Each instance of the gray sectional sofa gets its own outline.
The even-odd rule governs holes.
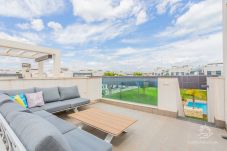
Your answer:
[[[22,93],[33,93],[42,91],[44,93],[43,94],[45,105],[41,107],[30,108],[31,111],[35,111],[44,110],[49,112],[54,113],[71,109],[76,109],[81,106],[90,103],[90,102],[88,99],[80,98],[80,95],[77,87],[75,86],[71,86],[73,87],[61,87],[41,88],[35,88],[16,90],[1,90],[0,93],[7,94],[5,95],[13,96]]]
[[[13,150],[28,151],[112,151],[112,145],[78,128],[74,125],[61,119],[51,113],[74,108],[81,105],[89,103],[88,99],[83,99],[79,97],[78,91],[76,87],[72,87],[67,89],[62,88],[48,88],[42,89],[44,97],[45,103],[46,103],[43,107],[39,107],[30,109],[26,109],[22,107],[16,103],[10,100],[9,95],[17,94],[21,92],[27,93],[36,91],[36,89],[31,89],[14,91],[5,91],[0,94],[0,134],[8,134],[4,138],[12,139],[11,144]],[[73,97],[72,92],[75,92],[77,91]],[[37,91],[41,91],[38,88]],[[57,95],[57,89],[59,93]]]

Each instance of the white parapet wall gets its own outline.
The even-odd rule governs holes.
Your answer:
[[[181,100],[181,97],[180,92],[179,83],[177,78],[159,78],[158,81],[158,109],[162,110],[167,111],[178,113],[179,116],[184,116],[183,107]]]
[[[55,78],[35,79],[4,79],[0,79],[0,90],[6,90],[25,89],[35,87],[47,88],[50,87],[60,86],[64,87],[77,85],[78,86],[81,97],[86,98],[93,100],[97,100],[103,97],[101,92],[102,86],[102,79],[97,77],[92,78],[88,78],[84,77],[85,78]]]
[[[224,92],[224,78],[220,77],[208,77],[207,80],[207,85],[209,86],[207,90],[207,95],[208,113],[208,122],[210,122],[214,123],[215,121],[218,122],[219,122],[219,126],[221,121],[222,122],[224,123],[226,121],[225,116],[225,109]]]

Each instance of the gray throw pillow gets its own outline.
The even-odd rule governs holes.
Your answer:
[[[80,96],[77,86],[74,86],[70,87],[59,87],[60,97],[61,95],[61,100],[66,100],[75,98],[79,98]]]
[[[58,87],[53,87],[51,88],[36,88],[36,92],[38,92],[42,91],[43,93],[43,98],[45,103],[55,102],[60,100],[60,96],[59,92]]]

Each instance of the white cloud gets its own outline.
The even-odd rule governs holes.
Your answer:
[[[44,29],[44,24],[42,20],[40,19],[33,19],[31,22],[31,28],[37,31],[40,31]]]
[[[172,13],[176,11],[176,9],[181,5],[179,5],[181,1],[182,0],[160,0],[162,1],[158,0],[158,4],[156,5],[157,13],[160,14],[166,13],[168,10],[169,9],[170,9],[170,13]]]
[[[147,14],[145,10],[142,10],[137,14],[136,19],[136,25],[138,25],[142,24],[148,20],[148,18]]]
[[[30,28],[30,24],[28,23],[20,23],[16,24],[17,27],[21,29],[26,30]]]
[[[112,70],[135,71],[139,70],[144,71],[152,71],[152,69],[162,65],[167,67],[175,65],[182,65],[186,64],[195,65],[201,65],[213,62],[222,62],[222,33],[218,32],[208,36],[198,37],[194,39],[182,40],[183,41],[174,42],[161,46],[150,48],[137,48],[129,47],[116,49],[104,50],[96,49],[92,49],[81,51],[70,53],[73,57],[70,67],[73,69],[93,69]]]
[[[62,29],[63,28],[61,24],[57,22],[51,21],[49,22],[48,23],[48,27],[49,27],[55,31],[58,31]]]
[[[73,11],[75,16],[77,16],[82,17],[85,21],[90,22],[94,21],[111,20],[120,19],[129,17],[133,16],[135,17],[138,13],[142,13],[139,16],[143,18],[143,22],[145,21],[144,16],[147,16],[145,11],[141,11],[142,9],[146,9],[145,5],[143,5],[142,1],[136,0],[71,0],[73,5]]]
[[[82,44],[92,42],[102,42],[106,40],[112,39],[124,33],[129,29],[130,23],[125,23],[125,26],[124,24],[120,22],[121,23],[103,22],[105,23],[91,24],[78,24],[70,25],[63,29],[54,32],[54,37],[56,41],[62,44]]]
[[[33,43],[31,41],[27,39],[20,36],[15,35],[11,35],[3,32],[0,32],[0,38],[3,39],[15,41],[27,43]]]
[[[59,23],[52,21],[48,23],[48,27],[53,28],[53,36],[56,41],[62,44],[82,44],[92,42],[101,42],[112,39],[123,34],[127,33],[135,28],[135,25],[139,25],[145,23],[149,18],[147,12],[147,7],[143,1],[137,0],[72,0],[74,15],[80,17],[84,19],[86,23],[75,23],[64,27]]]
[[[33,19],[29,22],[31,23],[20,23],[16,25],[18,28],[25,30],[32,29],[36,31],[40,31],[44,29],[45,27],[43,22],[42,19]]]
[[[47,15],[61,11],[64,7],[64,1],[62,0],[0,0],[1,5],[0,6],[0,16],[5,16],[23,18],[27,19],[30,18],[39,17],[45,15]]]
[[[216,31],[221,29],[222,15],[222,3],[221,1],[213,0],[207,0],[199,3],[193,4],[191,4],[191,6],[188,11],[183,14],[184,15],[179,16],[173,26],[168,27],[165,31],[159,34],[159,36],[165,37],[167,36],[172,37],[187,36],[185,35],[190,36],[204,34]]]
[[[127,44],[138,44],[148,40],[144,39],[145,38],[139,38],[135,37],[137,38],[129,38],[125,39],[127,38],[121,40],[122,43]]]
[[[38,44],[39,44],[43,42],[44,37],[38,34],[31,32],[22,32],[18,34],[23,38],[24,38],[33,43]]]

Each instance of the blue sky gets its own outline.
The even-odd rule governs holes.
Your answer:
[[[38,0],[34,1],[30,0],[0,0],[0,38],[8,39],[50,47],[61,50],[62,56],[62,66],[70,68],[71,70],[90,69],[96,69],[120,71],[150,71],[155,68],[160,66],[169,67],[175,65],[185,65],[187,64],[195,66],[213,62],[218,62],[222,61],[222,28],[221,1],[213,0]],[[35,65],[31,60],[0,57],[0,67],[4,68],[8,67],[13,68],[19,68],[21,62],[30,62]],[[45,66],[49,67],[52,62],[48,61]]]

